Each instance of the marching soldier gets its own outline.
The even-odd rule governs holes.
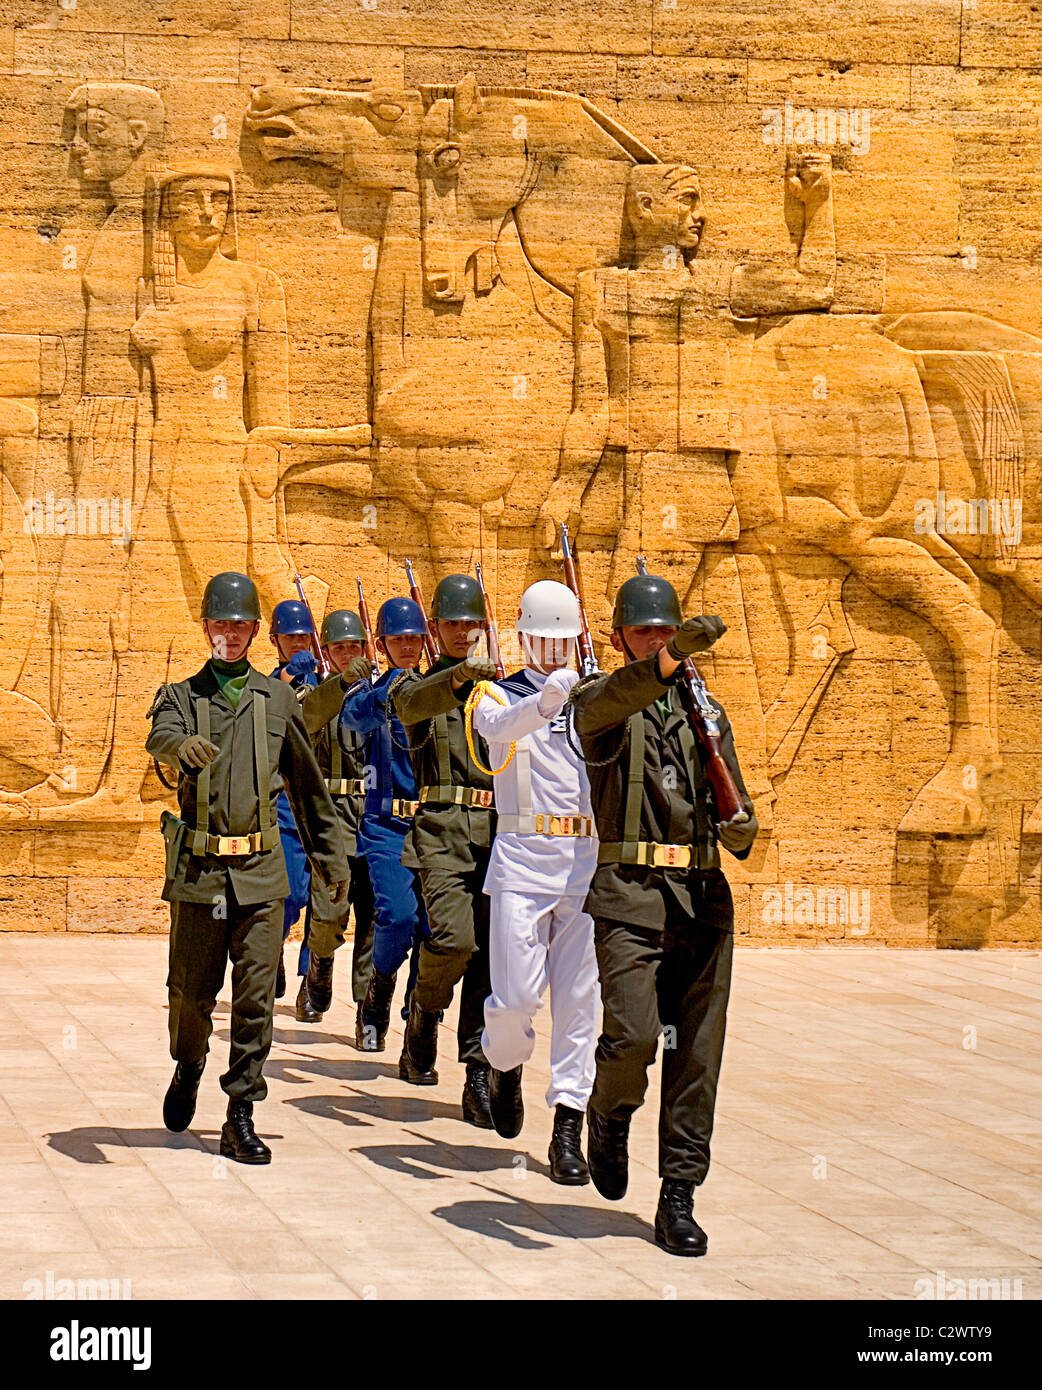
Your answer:
[[[316,685],[318,665],[310,649],[315,627],[308,606],[300,600],[284,600],[274,607],[268,639],[279,655],[279,663],[270,675],[292,685],[298,690]],[[290,886],[284,907],[283,942],[287,939],[293,927],[308,904],[311,892],[311,878],[307,858],[295,824],[287,795],[283,793],[278,800],[278,823]],[[286,991],[286,976],[283,956],[280,951],[275,996],[281,999]],[[298,963],[298,973],[303,974],[303,961]]]
[[[214,655],[190,679],[161,687],[149,712],[152,723],[146,751],[178,771],[179,817],[165,811],[166,881],[162,897],[171,904],[168,989],[171,1053],[177,1064],[163,1104],[166,1128],[181,1133],[192,1121],[212,1028],[212,1012],[230,958],[233,965],[230,1064],[220,1083],[230,1099],[219,1152],[241,1163],[269,1163],[272,1153],[253,1130],[253,1105],[268,1093],[262,1070],[272,1041],[274,985],[282,940],[283,905],[289,886],[276,816],[276,801],[286,788],[306,852],[335,902],[346,892],[347,867],[338,819],[312,752],[298,704],[288,685],[263,675],[248,664],[247,651],[260,623],[257,589],[245,575],[224,572],[209,580],[202,600],[202,625]]]
[[[486,1003],[482,1047],[493,1069],[490,1078],[490,1109],[496,1131],[505,1138],[514,1138],[523,1127],[522,1066],[534,1049],[533,1019],[549,985],[551,1018],[550,1083],[545,1100],[555,1111],[549,1155],[552,1181],[577,1186],[590,1181],[581,1149],[582,1123],[594,1077],[594,1057],[600,1001],[592,919],[583,907],[598,857],[588,784],[582,758],[569,740],[563,707],[579,676],[567,666],[582,626],[578,601],[569,588],[554,581],[538,581],[524,592],[517,622],[526,662],[525,669],[483,689],[473,708],[473,731],[486,739],[493,768],[498,825],[485,889],[490,895],[490,995]]]
[[[418,667],[427,625],[421,610],[411,598],[396,597],[386,600],[377,613],[377,646],[386,656],[389,668],[371,683],[372,665],[363,655],[351,659],[344,670],[345,679],[353,681],[341,707],[339,731],[346,748],[349,735],[362,735],[365,741],[366,793],[356,846],[367,862],[374,898],[372,967],[356,1026],[356,1041],[363,1051],[383,1051],[398,969],[411,953],[407,1003],[417,964],[417,945],[426,932],[426,918],[416,871],[418,864],[410,842],[411,823],[417,807],[416,786],[405,730],[388,703],[390,685],[401,673]]]
[[[643,575],[628,579],[617,592],[611,644],[626,657],[623,668],[584,685],[574,696],[575,724],[587,759],[599,839],[598,865],[586,904],[593,917],[604,1014],[589,1116],[588,1162],[596,1189],[609,1200],[620,1200],[626,1190],[630,1115],[642,1104],[659,1034],[665,1028],[659,1136],[660,1197],[655,1222],[655,1241],[672,1254],[703,1255],[708,1240],[692,1214],[693,1189],[706,1178],[731,975],[733,910],[730,888],[720,867],[719,842],[740,860],[748,855],[759,827],[740,772],[729,723],[718,704],[722,752],[746,810],[717,825],[703,757],[677,689],[686,656],[710,647],[726,629],[711,615],[684,621],[675,589],[662,577]]]
[[[494,829],[492,778],[470,755],[462,710],[476,681],[495,677],[495,663],[479,655],[469,655],[485,622],[484,596],[476,579],[456,573],[441,580],[432,598],[431,615],[442,655],[429,673],[404,672],[394,684],[393,701],[409,738],[419,804],[413,823],[412,843],[417,857],[430,934],[422,944],[399,1067],[401,1078],[417,1085],[436,1085],[437,1027],[458,983],[462,984],[458,1028],[458,1060],[466,1065],[466,1082],[462,1099],[463,1119],[481,1128],[492,1128],[488,1099],[488,1064],[481,1047],[484,1002],[490,991],[488,960],[488,901],[483,891]],[[478,755],[487,763],[487,752],[479,745]]]
[[[347,731],[338,737],[339,716],[346,690],[352,681],[342,675],[349,662],[365,654],[365,632],[359,616],[351,610],[343,609],[328,613],[321,627],[321,645],[334,674],[303,698],[303,717],[314,744],[316,757],[342,825],[350,873],[350,885],[345,903],[331,904],[324,886],[316,877],[312,879],[311,911],[307,935],[308,963],[297,1004],[299,1021],[318,1021],[331,1004],[334,954],[343,943],[349,915],[353,913],[352,991],[356,1007],[356,1039],[361,1047],[361,1008],[372,965],[373,896],[366,859],[357,851],[357,835],[364,795],[364,744],[361,735]]]

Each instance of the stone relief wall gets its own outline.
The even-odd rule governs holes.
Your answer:
[[[553,7],[359,0],[0,1],[4,157],[0,174],[0,929],[141,930],[161,927],[159,811],[171,802],[143,753],[144,712],[158,683],[202,664],[197,603],[208,575],[223,568],[249,571],[269,612],[301,573],[314,610],[354,605],[357,574],[372,605],[404,588],[403,559],[414,559],[428,594],[439,576],[481,561],[506,639],[523,584],[559,573],[558,522],[569,523],[604,664],[611,595],[642,553],[695,610],[722,613],[730,632],[702,670],[731,713],[764,833],[749,863],[732,869],[740,930],[750,941],[1037,946],[1042,939],[1042,769],[1038,688],[1042,662],[1042,198],[1042,22],[1009,0],[889,0],[799,12],[774,0],[753,7],[567,0]],[[263,632],[252,660],[270,670]]]

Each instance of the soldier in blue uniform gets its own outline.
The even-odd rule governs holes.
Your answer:
[[[318,685],[318,664],[311,650],[315,629],[307,605],[299,600],[285,600],[276,605],[272,613],[269,638],[278,653],[279,663],[269,674],[292,685],[299,693]],[[307,906],[311,895],[311,873],[287,796],[282,792],[277,803],[277,818],[290,886],[284,905],[283,943]],[[280,953],[275,994],[278,999],[286,993],[286,977],[284,959]],[[306,970],[306,960],[302,951],[297,973],[303,975]]]
[[[358,851],[367,862],[374,895],[373,965],[360,1014],[358,1040],[363,1051],[384,1051],[397,972],[411,951],[408,999],[416,969],[418,952],[412,948],[429,934],[417,872],[418,864],[410,833],[417,805],[416,784],[406,731],[387,700],[396,679],[419,665],[426,625],[422,610],[411,598],[389,598],[377,612],[376,643],[387,659],[388,669],[371,683],[372,665],[365,657],[356,657],[346,665],[344,676],[357,678],[343,702],[339,727],[345,750],[351,733],[365,736],[366,796],[358,834]]]

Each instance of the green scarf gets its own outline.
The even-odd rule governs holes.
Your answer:
[[[247,681],[250,669],[248,661],[245,657],[234,663],[229,663],[212,656],[210,663],[221,690],[234,709],[238,706]]]

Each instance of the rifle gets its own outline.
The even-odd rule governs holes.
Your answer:
[[[376,676],[380,673],[379,655],[374,641],[369,611],[364,595],[361,577],[356,578],[357,583],[359,615],[365,635],[365,654],[368,660],[373,664]]]
[[[299,572],[293,577],[300,598],[307,609],[312,625],[311,643],[313,652],[318,662],[323,680],[331,673],[331,668],[320,646],[318,631],[310,605],[305,594]]]
[[[722,742],[718,721],[718,714],[710,699],[706,686],[691,657],[686,657],[682,662],[684,678],[677,686],[682,704],[703,751],[707,779],[712,790],[718,823],[732,820],[745,821],[749,819],[742,796],[722,752]],[[644,556],[638,556],[636,563],[637,573],[643,575],[648,573]]]
[[[419,607],[424,618],[425,628],[423,643],[424,652],[427,658],[429,668],[433,668],[439,658],[439,650],[427,614],[426,604],[419,584],[415,577],[411,561],[407,558],[404,563],[410,587],[410,596]]]
[[[560,527],[562,556],[566,583],[573,593],[578,603],[580,620],[580,633],[578,639],[578,648],[580,659],[580,675],[584,678],[597,673],[600,669],[594,653],[593,644],[576,568],[569,544],[567,524],[561,523]]]
[[[490,601],[483,579],[481,562],[479,560],[475,565],[477,581],[483,597],[486,619],[486,636],[489,659],[494,663],[497,679],[503,679],[505,670],[502,660],[495,620],[492,611]]]

